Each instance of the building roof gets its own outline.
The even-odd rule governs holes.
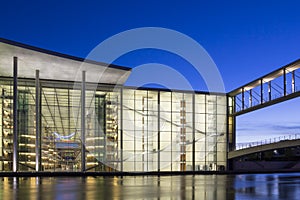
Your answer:
[[[5,39],[0,38],[0,76],[7,76],[11,77],[13,73],[13,57],[18,57],[18,77],[23,78],[35,78],[35,70],[39,70],[41,79],[71,81],[81,81],[81,71],[86,71],[86,78],[87,82],[93,82],[109,84],[124,84],[128,77],[131,71],[131,68],[104,63],[68,55],[35,47]]]

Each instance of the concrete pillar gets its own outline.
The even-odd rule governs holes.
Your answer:
[[[13,57],[13,172],[17,172],[18,170],[18,142],[19,144],[18,139],[18,59],[17,57]]]
[[[82,75],[81,92],[81,171],[84,172],[86,171],[86,155],[85,138],[85,106],[86,82],[86,72],[84,71],[82,71]]]
[[[36,92],[35,97],[35,110],[36,114],[35,118],[36,124],[35,129],[36,127],[36,144],[35,148],[36,156],[36,171],[40,171],[41,169],[41,128],[40,124],[41,120],[40,103],[40,85],[39,74],[39,70],[36,70],[35,87]]]

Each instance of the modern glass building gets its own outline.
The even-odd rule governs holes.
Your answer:
[[[0,87],[1,91],[0,106],[0,171],[48,171],[52,172],[67,171],[79,171],[108,172],[115,171],[138,172],[163,171],[209,171],[226,170],[227,164],[227,98],[226,94],[186,91],[179,91],[150,88],[138,88],[128,87],[123,85],[130,74],[129,68],[100,63],[45,50],[2,39],[0,39]]]

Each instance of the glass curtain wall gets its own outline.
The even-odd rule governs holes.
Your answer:
[[[72,104],[72,100],[76,99],[80,100],[80,93],[75,91],[71,94],[71,89],[67,88],[62,88],[60,84],[51,83],[41,88],[41,135],[42,141],[41,145],[42,155],[42,171],[75,171],[80,170],[80,157],[81,151],[80,128],[80,105]]]
[[[20,87],[18,87],[18,95],[17,99],[18,103],[17,111],[18,121],[18,156],[19,164],[18,168],[21,171],[35,170],[35,124],[36,126],[35,117],[35,101],[34,96],[35,92],[35,88],[33,88],[31,83],[24,81],[19,81]],[[1,149],[0,154],[0,171],[12,171],[13,163],[13,147],[14,143],[13,138],[13,88],[12,86],[13,82],[9,80],[1,80],[0,83],[1,96],[0,101],[0,108],[1,110],[0,115],[1,119],[0,122],[0,145]]]
[[[225,170],[226,164],[226,96],[202,94],[195,94],[184,92],[156,91],[149,90],[137,90],[123,88],[123,95],[123,155],[123,171],[180,171],[203,170]]]
[[[1,118],[0,123],[1,126],[0,131],[0,136],[1,140],[0,145],[1,149],[0,154],[1,158],[0,165],[0,170],[3,171],[12,171],[13,164],[12,159],[13,161],[13,109],[12,111],[13,105],[13,96],[12,81],[1,81],[1,95],[0,104],[1,110],[0,114]]]
[[[35,171],[36,153],[36,123],[41,124],[40,142],[41,140],[40,153],[41,171],[81,171],[82,167],[81,153],[85,151],[85,167],[87,171],[129,171],[133,172],[160,171],[226,170],[226,129],[227,101],[225,95],[206,94],[147,89],[116,88],[100,85],[94,89],[87,84],[85,95],[86,102],[85,107],[85,142],[82,146],[81,133],[81,90],[70,83],[51,81],[41,81],[40,100],[40,121],[36,122],[36,108],[35,87],[34,80],[26,80],[20,79],[18,87],[18,165],[19,171]],[[12,117],[13,111],[13,89],[11,79],[1,79],[0,116],[0,171],[12,171],[13,149],[13,121]]]
[[[120,160],[121,158],[120,143],[121,139],[120,124],[120,89],[115,89],[113,90],[110,88],[103,87],[95,91],[91,90],[87,90],[86,95],[86,140],[85,144],[87,157],[87,161],[86,163],[87,167],[87,171],[104,171],[108,172],[115,171],[121,171],[121,164]]]

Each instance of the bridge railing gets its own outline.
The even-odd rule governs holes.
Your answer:
[[[244,149],[253,147],[258,146],[269,144],[276,143],[282,141],[289,140],[293,140],[300,139],[300,134],[296,133],[298,134],[294,134],[283,136],[272,138],[258,141],[246,143],[237,143],[236,146],[236,150]]]

